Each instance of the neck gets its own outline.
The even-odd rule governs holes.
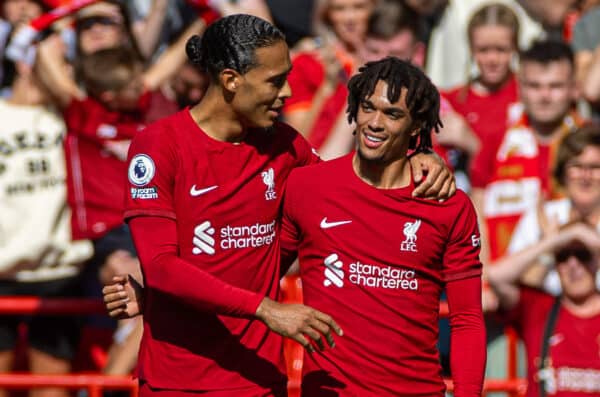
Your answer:
[[[541,123],[534,120],[530,120],[530,124],[537,136],[543,140],[549,140],[553,138],[555,134],[559,132],[562,126],[563,122],[563,117],[560,120],[552,122],[545,123]]]
[[[190,109],[191,116],[207,135],[216,140],[225,142],[240,143],[245,137],[247,130],[240,119],[237,116],[231,106],[223,97],[223,95],[215,85],[210,85],[204,97],[197,105]]]
[[[572,201],[572,208],[571,219],[580,219],[585,221],[591,225],[597,225],[600,221],[600,207],[599,203],[587,204],[583,204]]]
[[[498,91],[503,87],[510,77],[512,75],[508,74],[504,79],[497,83],[488,83],[484,82],[479,78],[475,80],[472,84],[472,89],[480,95],[488,95],[494,93]]]
[[[585,298],[575,301],[563,295],[562,301],[563,305],[572,313],[580,317],[591,317],[600,314],[600,294],[596,291]]]
[[[37,84],[29,77],[18,76],[13,83],[11,96],[8,102],[17,105],[30,106],[43,105],[47,105],[46,97]]]
[[[411,176],[410,165],[407,157],[388,163],[381,162],[364,159],[357,151],[353,158],[353,168],[358,177],[368,184],[377,188],[384,189],[393,189],[405,187],[409,185]]]

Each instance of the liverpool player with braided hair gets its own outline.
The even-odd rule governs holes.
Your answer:
[[[293,170],[288,179],[284,204],[281,239],[283,250],[298,250],[305,304],[333,315],[344,331],[344,337],[336,339],[336,348],[305,356],[302,390],[304,396],[444,396],[444,387],[436,344],[438,339],[438,308],[442,289],[446,288],[450,310],[451,336],[451,368],[457,397],[481,396],[485,363],[485,332],[481,307],[481,264],[479,260],[479,234],[475,211],[466,194],[460,191],[445,202],[414,198],[411,194],[414,185],[407,155],[410,147],[428,149],[431,145],[431,130],[439,127],[439,94],[427,77],[415,66],[394,57],[365,64],[349,82],[348,116],[356,125],[357,151],[349,155],[312,166]]]
[[[388,100],[393,103],[399,100],[402,92],[402,88],[406,88],[406,105],[414,116],[414,121],[419,127],[419,133],[410,140],[408,149],[418,149],[418,151],[428,151],[432,149],[431,133],[434,129],[437,133],[442,125],[439,115],[440,103],[440,96],[437,90],[420,69],[410,63],[401,61],[393,56],[376,62],[371,62],[361,68],[358,74],[351,79],[348,85],[349,90],[348,103],[348,119],[349,123],[356,122],[359,108],[363,99],[372,95],[379,81],[385,81],[388,85]]]

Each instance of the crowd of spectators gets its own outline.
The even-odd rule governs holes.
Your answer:
[[[425,71],[442,94],[441,116],[444,126],[435,137],[435,150],[455,170],[458,186],[469,194],[479,214],[485,289],[482,297],[488,325],[488,376],[505,377],[504,325],[513,324],[524,340],[531,396],[541,381],[553,393],[579,392],[600,395],[600,128],[595,123],[600,115],[600,0],[224,0],[2,0],[0,12],[0,295],[35,295],[45,297],[98,297],[101,286],[118,274],[141,274],[136,252],[122,217],[124,194],[154,194],[150,191],[125,192],[128,143],[145,125],[200,101],[208,78],[186,59],[185,44],[190,35],[199,34],[217,16],[248,12],[273,22],[285,32],[294,65],[288,80],[293,93],[280,116],[307,138],[325,160],[351,152],[354,128],[346,116],[347,80],[366,62],[392,55],[407,60]],[[74,362],[81,345],[82,329],[105,326],[114,337],[102,370],[108,374],[127,374],[134,368],[142,323],[136,318],[113,324],[103,320],[36,317],[31,319],[1,316],[0,321],[0,372],[9,372],[17,366],[14,350],[23,333],[19,324],[27,322],[28,365],[33,373],[67,373],[79,368]],[[61,390],[41,389],[33,392],[43,397],[67,395]]]

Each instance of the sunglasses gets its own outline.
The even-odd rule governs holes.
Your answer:
[[[106,16],[89,16],[91,17],[86,17],[75,20],[75,29],[78,31],[82,31],[87,30],[91,28],[97,24],[104,26],[121,26],[122,24],[121,22],[113,18]]]
[[[567,247],[555,253],[555,258],[557,263],[565,262],[571,257],[576,258],[580,262],[586,264],[591,262],[593,258],[593,253],[584,247]]]

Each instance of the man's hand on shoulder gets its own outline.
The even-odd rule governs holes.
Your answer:
[[[456,191],[456,185],[454,176],[442,158],[431,150],[429,153],[416,153],[410,156],[409,160],[412,170],[413,177],[417,186],[413,192],[413,197],[421,197],[427,199],[434,199],[443,201],[453,196]],[[423,178],[425,173],[427,174],[424,181]]]

